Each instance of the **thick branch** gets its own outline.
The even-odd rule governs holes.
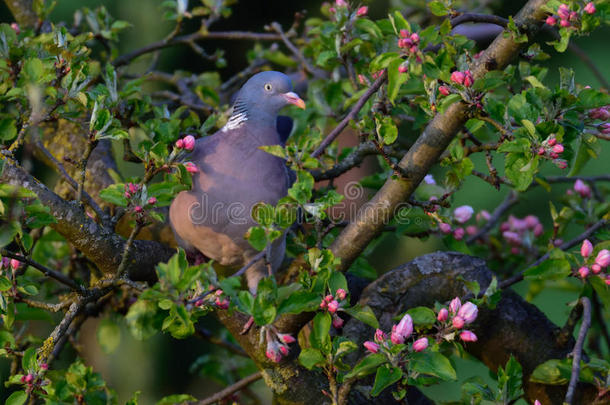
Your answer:
[[[33,4],[33,0],[5,0],[5,3],[13,15],[17,23],[25,27],[34,27],[38,21],[38,17],[34,11],[32,6]]]
[[[399,178],[390,178],[372,200],[360,209],[355,220],[340,234],[331,247],[335,255],[341,259],[341,268],[346,270],[372,239],[379,235],[384,226],[393,216],[400,203],[407,200],[423,178],[467,120],[469,106],[463,102],[453,104],[444,114],[437,115],[428,125],[424,131],[398,165],[411,175],[409,179]],[[509,36],[499,35],[483,53],[471,70],[475,78],[480,78],[492,69],[503,69],[522,47]],[[515,18],[517,25],[529,33],[535,32],[546,13],[542,10],[545,0],[530,0]]]

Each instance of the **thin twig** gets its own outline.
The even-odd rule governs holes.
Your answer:
[[[265,257],[267,248],[258,253],[247,263],[240,269],[234,274],[231,276],[238,277],[240,276],[253,265],[263,258]]]
[[[4,249],[0,249],[0,255],[14,259],[26,264],[42,272],[46,276],[52,278],[61,283],[69,287],[80,294],[84,294],[87,290],[82,285],[78,284],[73,280],[62,273],[51,269],[41,264],[21,255],[19,255]]]
[[[192,42],[207,39],[242,40],[265,41],[277,41],[282,39],[278,34],[270,33],[259,33],[243,31],[228,31],[206,32],[199,31],[194,33],[173,38],[168,41],[161,40],[150,44],[123,55],[115,59],[112,63],[115,67],[123,66],[129,63],[134,59],[142,55],[179,44],[188,44]]]
[[[83,156],[79,163],[80,173],[80,178],[78,183],[76,201],[81,204],[84,190],[84,184],[86,180],[86,171],[89,158],[94,149],[98,142],[95,140],[89,140],[86,145],[85,152],[84,150]]]
[[[605,219],[601,219],[590,227],[584,232],[575,238],[559,246],[559,249],[564,251],[573,247],[582,242],[583,240],[588,238],[600,229],[608,225],[609,221]],[[542,263],[550,257],[550,253],[549,251],[533,263],[526,269],[511,277],[503,281],[499,285],[499,289],[505,289],[518,282],[523,280],[525,271]]]
[[[572,362],[572,370],[571,377],[564,402],[569,405],[573,404],[572,403],[577,383],[578,383],[580,370],[580,363],[585,339],[589,328],[591,324],[591,304],[588,297],[581,297],[580,301],[583,307],[583,315],[581,327],[572,354],[573,355]]]
[[[68,307],[73,302],[69,301],[66,301],[55,304],[48,303],[40,301],[31,300],[23,297],[19,297],[17,301],[22,302],[29,306],[29,307],[42,309],[53,312],[58,312]]]
[[[200,401],[195,401],[189,403],[192,405],[210,405],[216,402],[218,402],[230,395],[244,388],[262,378],[262,373],[259,371],[231,385],[211,396],[207,398]]]
[[[360,111],[371,96],[376,93],[387,78],[387,71],[384,71],[371,86],[362,96],[350,111],[331,133],[328,134],[318,147],[311,155],[312,157],[316,157],[322,154],[324,151],[335,139],[339,135],[352,119],[355,119]]]
[[[140,222],[136,220],[136,224],[133,229],[125,245],[119,266],[116,273],[118,276],[118,278],[125,278],[123,273],[124,273],[127,267],[128,259],[129,254],[135,238],[144,225]]]
[[[483,237],[498,223],[506,211],[508,211],[511,207],[517,203],[519,199],[518,195],[515,191],[511,191],[506,197],[502,203],[495,209],[490,218],[485,225],[480,228],[478,232],[468,238],[466,242],[468,245]]]
[[[326,76],[321,69],[318,69],[311,65],[302,53],[288,38],[284,32],[280,24],[276,22],[272,22],[270,26],[273,31],[277,32],[286,46],[292,53],[301,63],[306,70],[311,73],[314,77],[319,78],[325,78]]]

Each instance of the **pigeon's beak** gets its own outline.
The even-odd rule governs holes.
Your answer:
[[[305,103],[296,93],[292,92],[286,92],[288,93],[283,93],[283,95],[287,102],[296,106],[302,109],[305,109],[306,107]]]

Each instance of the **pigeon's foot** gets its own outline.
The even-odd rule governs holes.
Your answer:
[[[251,316],[245,324],[241,332],[240,331],[240,335],[244,335],[248,333],[248,332],[251,328],[254,322],[254,318]]]

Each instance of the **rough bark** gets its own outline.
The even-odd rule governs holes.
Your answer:
[[[38,16],[36,14],[33,10],[33,0],[5,0],[5,3],[15,18],[16,22],[20,25],[26,27],[31,27],[35,26],[38,20]]]

